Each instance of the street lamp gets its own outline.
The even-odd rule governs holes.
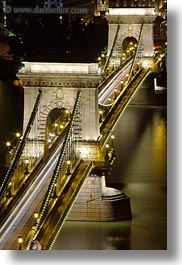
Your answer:
[[[60,14],[59,21],[60,19],[60,24],[62,24],[63,18]]]
[[[23,240],[22,236],[18,236],[19,250],[22,250],[22,246]]]
[[[112,140],[116,138],[115,137],[112,133],[111,138]]]
[[[12,181],[10,181],[8,185],[8,194],[7,194],[10,198],[12,195],[11,191],[12,185]]]
[[[115,150],[114,141],[115,137],[112,133],[111,138],[111,144],[112,158],[115,154]]]
[[[26,168],[25,169],[25,174],[29,174],[28,166],[29,164],[29,159],[25,159]]]
[[[54,123],[55,131],[56,136],[58,132],[58,123],[56,123],[58,122]]]
[[[106,144],[106,148],[105,159],[105,166],[108,168],[110,164],[110,163],[109,159],[110,161],[109,156],[109,144]]]
[[[109,144],[106,144],[106,155],[108,155],[109,148]]]
[[[101,123],[103,120],[103,111],[101,110],[99,110],[99,114],[100,116],[99,119]]]
[[[107,66],[106,72],[106,76],[110,75],[109,74],[109,68]]]
[[[8,141],[7,140],[6,145],[8,148],[8,150],[11,145],[11,143],[12,142]]]
[[[70,175],[71,174],[70,167],[71,161],[69,159],[67,162],[67,168],[66,175]]]
[[[17,142],[19,142],[19,140],[21,136],[22,135],[18,132],[17,131],[15,135],[17,139]]]
[[[19,139],[21,135],[18,131],[16,134],[17,139],[18,137]]]
[[[70,114],[69,110],[65,110],[66,116],[66,121],[70,120],[69,119],[69,112]]]
[[[118,98],[117,97],[117,95],[118,91],[116,87],[114,90],[115,94],[114,95],[114,99]]]
[[[34,225],[37,225],[39,215],[38,212],[34,212],[34,218],[35,220]]]
[[[136,70],[138,71],[140,66],[139,62],[137,62],[136,65]]]

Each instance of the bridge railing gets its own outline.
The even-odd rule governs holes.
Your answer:
[[[128,58],[120,65],[113,70],[112,71],[111,73],[106,76],[105,75],[103,79],[98,86],[98,92],[100,93],[105,85],[114,78],[114,77],[121,69],[127,65],[129,61],[131,61],[134,57],[134,55],[133,55]]]

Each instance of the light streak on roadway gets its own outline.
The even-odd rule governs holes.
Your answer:
[[[27,223],[30,218],[34,219],[33,218],[33,214],[40,202],[43,198],[46,192],[49,178],[52,174],[57,162],[58,156],[62,147],[62,143],[57,146],[48,163],[45,163],[43,167],[38,174],[38,175],[30,187],[23,196],[0,229],[0,249],[10,249],[18,237],[24,227]],[[65,138],[63,137],[62,141]]]
[[[103,88],[99,94],[98,103],[100,104],[104,104],[113,93],[115,88],[119,85],[120,85],[121,80],[124,78],[127,73],[129,73],[129,70],[131,66],[133,59],[131,59],[115,76],[105,85],[104,90]]]

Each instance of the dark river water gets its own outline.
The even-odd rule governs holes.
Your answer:
[[[133,218],[131,220],[112,222],[80,222],[66,221],[57,240],[54,245],[53,249],[68,250],[72,249],[85,250],[105,250],[110,249],[127,250],[158,250],[167,248],[167,167],[166,163],[167,143],[167,111],[166,107],[160,106],[144,106],[134,105],[128,107],[123,115],[118,122],[114,130],[115,137],[116,159],[110,179],[107,179],[108,186],[112,186],[122,189],[130,198]],[[14,140],[16,132],[22,130],[23,92],[18,88],[14,86],[12,80],[7,82],[0,82],[0,180],[1,182],[6,170],[4,167],[5,162],[6,144],[6,140]]]
[[[111,250],[115,249],[120,250],[161,250],[167,248],[167,197],[166,148],[166,107],[146,106],[129,106],[117,124],[114,131],[115,137],[116,156],[117,156],[111,176],[107,181],[109,186],[121,188],[130,198],[132,213],[132,220],[121,221],[117,222],[76,222],[70,221],[65,223],[53,249],[64,249],[68,250],[72,249],[97,250]]]

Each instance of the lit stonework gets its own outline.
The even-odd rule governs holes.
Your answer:
[[[78,90],[82,90],[82,94],[80,108],[82,128],[82,140],[91,141],[96,141],[99,136],[99,122],[98,99],[98,93],[97,88],[100,77],[97,68],[97,64],[72,64],[50,63],[25,63],[25,68],[17,76],[23,81],[24,93],[24,130],[27,123],[33,106],[37,91],[40,89],[42,90],[41,102],[39,107],[37,121],[33,126],[29,136],[30,139],[38,138],[40,140],[45,140],[46,125],[48,115],[54,108],[63,108],[69,110],[70,114],[72,112]]]
[[[113,49],[111,59],[111,61],[117,62],[117,65],[121,58],[123,41],[128,37],[134,37],[138,43],[141,29],[142,26],[141,40],[140,45],[140,58],[153,57],[153,52],[154,54],[153,48],[154,44],[153,35],[153,23],[156,17],[154,10],[154,8],[110,8],[106,14],[106,18],[108,21],[109,26],[108,49],[108,57],[112,48]],[[115,36],[116,39],[114,43]],[[119,26],[119,31],[118,29]]]

